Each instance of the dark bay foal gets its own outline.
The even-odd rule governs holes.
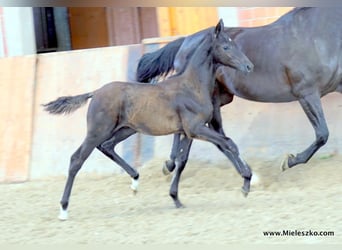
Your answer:
[[[212,97],[215,84],[215,78],[214,74],[219,63],[243,71],[248,72],[253,69],[253,65],[249,60],[236,46],[227,34],[222,31],[224,22],[220,21],[212,32],[208,33],[198,46],[186,69],[182,74],[169,79],[162,83],[157,85],[122,82],[112,82],[92,92],[76,96],[63,97],[44,105],[45,110],[53,114],[60,114],[73,112],[86,103],[88,99],[92,99],[89,105],[87,116],[87,134],[82,144],[71,157],[69,172],[64,192],[61,201],[60,220],[66,220],[68,216],[67,210],[74,179],[84,162],[95,148],[97,148],[124,169],[132,178],[132,189],[137,190],[139,175],[137,171],[123,160],[114,150],[114,146],[136,132],[157,136],[178,133],[185,134],[184,138],[180,141],[182,147],[188,147],[193,139],[205,140],[214,144],[231,160],[238,172],[244,179],[243,191],[246,195],[249,191],[252,172],[248,165],[241,159],[232,142],[222,135],[205,125],[212,119],[213,110]],[[178,177],[185,166],[187,156],[179,155],[176,160],[177,174],[172,182],[170,193],[177,207],[183,206],[178,198]]]

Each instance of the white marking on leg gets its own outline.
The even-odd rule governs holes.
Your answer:
[[[63,209],[61,205],[60,207],[60,212],[58,218],[63,221],[68,219],[68,211]]]
[[[255,185],[259,184],[260,180],[258,176],[254,171],[251,179],[251,185]]]
[[[138,190],[139,180],[136,180],[132,178],[131,188],[133,191],[137,191]]]

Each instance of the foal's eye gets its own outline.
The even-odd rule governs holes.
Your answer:
[[[225,45],[227,46],[223,46],[224,51],[225,50],[228,50],[229,48],[229,46]]]

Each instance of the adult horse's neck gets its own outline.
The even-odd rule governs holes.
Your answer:
[[[187,67],[186,72],[190,73],[192,78],[196,80],[192,82],[198,86],[193,86],[197,88],[199,87],[204,90],[205,89],[209,90],[210,93],[213,89],[215,81],[215,65],[213,55],[213,43],[212,38],[213,40],[212,34],[208,33],[204,38],[197,49],[195,50],[194,54],[190,60]]]

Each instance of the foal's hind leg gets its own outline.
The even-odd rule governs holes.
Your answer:
[[[310,145],[307,149],[300,153],[295,156],[291,154],[285,160],[282,165],[282,169],[283,171],[289,168],[293,167],[298,164],[305,163],[310,159],[319,148],[326,144],[329,134],[328,128],[325,120],[323,112],[319,93],[315,93],[302,97],[299,101],[303,109],[310,121],[315,131],[316,139],[313,144]]]
[[[138,185],[139,173],[133,168],[124,161],[114,150],[116,145],[130,136],[136,133],[136,131],[130,128],[122,128],[115,132],[114,134],[110,139],[102,143],[101,145],[97,146],[98,151],[99,150],[112,160],[119,165],[130,175],[132,179],[132,183],[131,187],[133,191],[137,192]]]
[[[71,157],[69,171],[63,195],[60,204],[61,204],[61,208],[59,218],[61,220],[65,220],[68,218],[68,214],[67,209],[69,204],[69,200],[74,180],[78,172],[81,168],[84,162],[88,157],[96,146],[104,140],[99,137],[95,136],[91,136],[87,135],[87,136],[83,143]]]

